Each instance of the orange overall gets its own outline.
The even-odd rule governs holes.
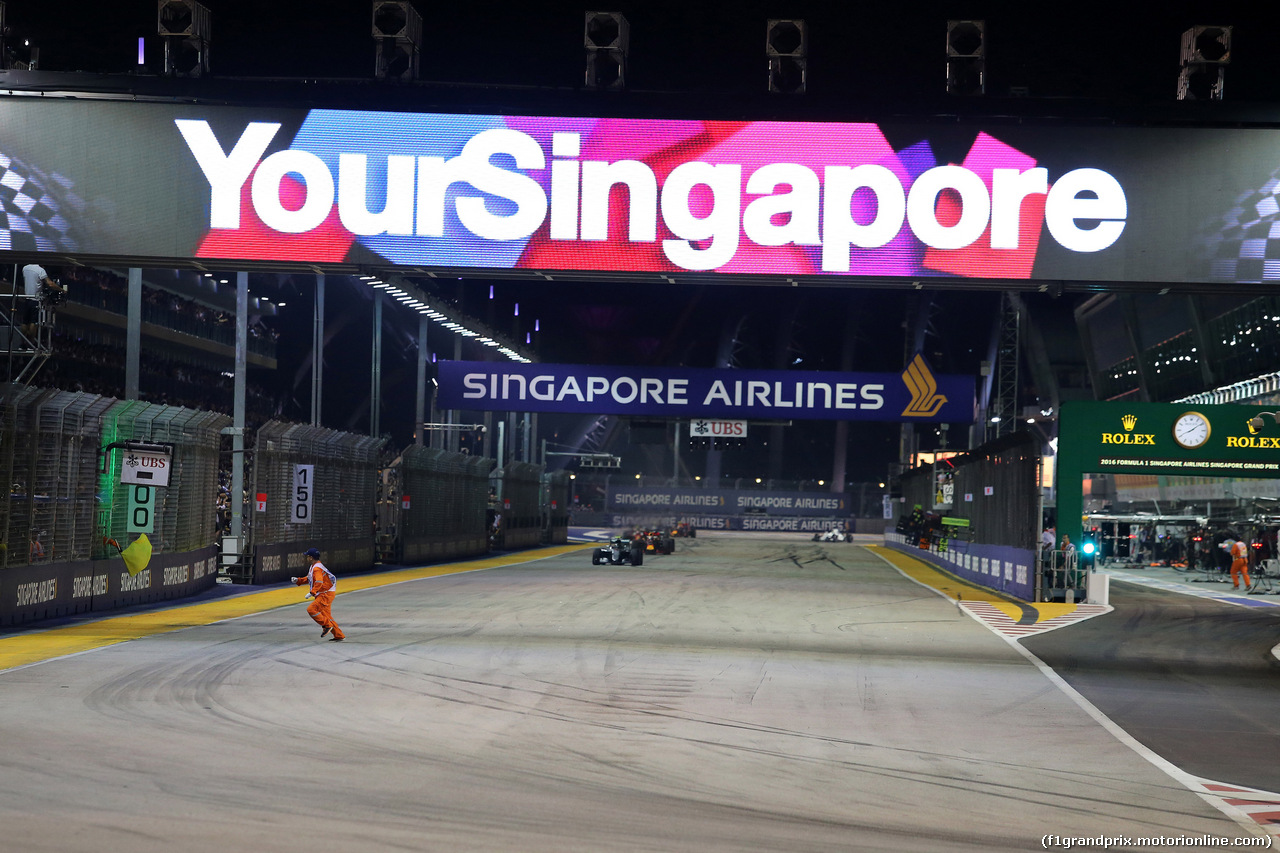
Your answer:
[[[1230,570],[1234,588],[1239,590],[1241,577],[1243,574],[1244,589],[1248,590],[1251,584],[1248,568],[1248,546],[1242,541],[1236,541],[1232,547],[1231,553],[1233,559]]]
[[[345,635],[331,616],[331,606],[336,594],[336,576],[318,560],[313,563],[306,576],[298,578],[296,582],[299,586],[310,582],[310,591],[314,599],[306,610],[314,621],[322,627],[322,636],[332,631],[334,639],[343,639]]]

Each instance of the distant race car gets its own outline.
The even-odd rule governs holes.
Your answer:
[[[846,537],[844,533],[834,528],[820,534],[816,532],[813,536],[813,541],[834,542],[846,542]]]
[[[644,550],[644,543],[636,543],[629,539],[619,537],[613,539],[609,546],[595,549],[592,553],[592,564],[626,565],[639,566],[643,564]]]
[[[670,554],[674,552],[675,548],[675,544],[674,539],[663,531],[657,530],[648,530],[643,533],[646,551],[662,554]]]
[[[671,532],[673,537],[683,537],[696,538],[697,534],[696,527],[687,522],[680,522],[674,526]]]

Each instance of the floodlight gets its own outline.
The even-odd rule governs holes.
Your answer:
[[[952,57],[981,58],[985,56],[985,21],[979,20],[948,20],[947,25],[947,56]]]
[[[587,11],[585,15],[584,25],[585,69],[585,85],[589,88],[618,90],[626,87],[626,69],[629,46],[629,24],[625,16],[618,12]]]
[[[947,25],[946,48],[946,91],[950,94],[971,96],[985,94],[985,20],[948,20]]]
[[[1181,68],[1179,73],[1177,95],[1177,100],[1222,100],[1225,83],[1225,70],[1221,65],[1209,63],[1192,63]]]
[[[1225,81],[1225,65],[1230,64],[1232,26],[1196,25],[1182,32],[1177,98],[1181,100],[1222,100]]]
[[[418,78],[422,38],[422,18],[408,0],[372,0],[372,35],[376,42],[375,55],[375,76],[379,79],[413,80]]]
[[[629,50],[629,24],[625,16],[619,12],[587,11],[585,15],[584,30],[584,45],[587,50],[616,50],[625,52]]]
[[[1232,26],[1197,25],[1190,28],[1182,33],[1182,42],[1181,61],[1183,65],[1200,62],[1218,64],[1226,64],[1230,62]]]
[[[196,35],[197,13],[194,7],[200,5],[186,0],[161,0],[158,4],[158,34],[162,36],[189,36]]]
[[[211,18],[209,10],[196,0],[157,0],[157,33],[164,41],[164,73],[168,76],[186,76],[197,77],[206,75],[210,72],[209,50],[211,39]]]
[[[770,56],[790,56],[803,57],[807,55],[807,27],[804,19],[769,19],[766,26],[766,54]]]
[[[766,55],[769,70],[768,91],[791,94],[803,94],[807,85],[807,25],[803,19],[769,19],[766,23]]]

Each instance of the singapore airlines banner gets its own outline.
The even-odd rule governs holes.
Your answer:
[[[1116,128],[1019,125],[718,121],[405,113],[259,108],[0,96],[0,252],[236,262],[293,262],[445,269],[745,274],[756,275],[1136,281],[1280,281],[1279,131],[1261,129]]]
[[[444,409],[642,415],[673,418],[719,417],[972,423],[975,415],[975,379],[953,375],[935,376],[918,354],[902,374],[841,372],[594,367],[570,365],[448,361],[439,363],[439,406]]]

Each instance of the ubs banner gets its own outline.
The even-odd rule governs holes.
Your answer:
[[[86,98],[0,97],[0,166],[3,170],[1,252],[77,254],[135,259],[259,260],[438,268],[684,272],[802,277],[951,278],[1188,282],[1280,280],[1280,262],[1269,236],[1280,221],[1275,188],[1280,172],[1280,131],[1266,129],[1079,126],[966,122],[946,124],[774,122],[369,112],[127,102]]]
[[[45,564],[10,568],[0,572],[0,625],[12,625],[92,611],[104,611],[122,607],[189,596],[213,586],[216,582],[216,545],[192,552],[154,555],[146,568],[131,576],[120,559]]]

